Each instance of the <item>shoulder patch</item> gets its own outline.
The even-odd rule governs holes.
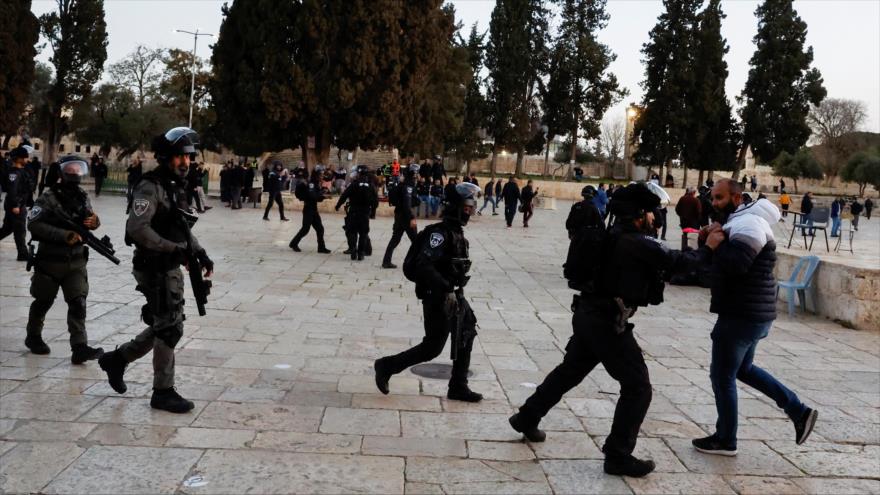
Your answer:
[[[429,241],[430,248],[436,248],[443,244],[445,238],[443,234],[438,232],[435,232],[431,234]]]
[[[17,179],[18,175],[19,174],[14,173],[10,173],[8,176],[8,180],[11,182],[13,182]]]
[[[27,217],[28,221],[32,221],[36,219],[43,212],[42,207],[35,205],[30,210]]]
[[[150,205],[150,201],[146,199],[135,199],[133,203],[133,210],[136,216],[140,216],[147,210]]]

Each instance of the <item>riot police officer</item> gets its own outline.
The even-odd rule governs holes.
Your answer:
[[[297,199],[304,203],[303,210],[303,219],[301,228],[290,242],[289,247],[296,252],[302,252],[298,244],[308,233],[311,227],[313,227],[317,236],[318,248],[318,253],[330,253],[331,251],[326,248],[324,240],[324,230],[318,207],[318,203],[325,200],[320,185],[320,171],[316,169],[312,171],[309,182],[299,182],[296,187],[294,193]]]
[[[689,269],[691,265],[708,259],[708,249],[714,249],[724,239],[715,235],[701,250],[684,253],[668,249],[656,239],[659,218],[654,215],[661,201],[643,184],[632,184],[615,193],[609,206],[616,219],[614,226],[600,242],[600,251],[605,253],[588,291],[583,291],[573,302],[573,335],[568,342],[563,360],[509,420],[512,427],[534,443],[544,441],[546,435],[537,427],[541,419],[570,389],[576,386],[601,362],[609,375],[620,383],[621,389],[610,433],[602,449],[606,456],[604,467],[605,473],[637,477],[645,476],[654,469],[654,461],[637,459],[632,454],[640,427],[650,404],[652,391],[647,368],[640,349],[632,332],[634,325],[627,321],[639,307],[660,304],[663,299],[664,282],[675,272]],[[568,265],[574,250],[570,250]]]
[[[381,358],[374,362],[375,378],[378,389],[384,394],[389,394],[388,383],[392,375],[399,373],[411,366],[434,359],[442,352],[448,336],[452,334],[452,349],[453,365],[447,393],[448,399],[479,403],[483,396],[469,389],[467,377],[473,341],[476,336],[476,320],[463,293],[463,288],[469,279],[468,241],[464,238],[463,229],[476,208],[476,196],[480,190],[477,185],[461,182],[447,199],[443,215],[443,221],[426,227],[416,238],[406,256],[403,267],[404,275],[416,283],[415,291],[418,298],[422,300],[425,336],[420,344],[396,355]]]
[[[12,168],[8,169],[4,180],[6,195],[4,202],[5,215],[0,233],[0,241],[10,234],[13,234],[17,250],[17,261],[28,261],[28,254],[26,244],[26,228],[27,206],[32,197],[31,174],[24,168],[30,151],[24,146],[18,146],[10,152],[10,158],[12,162]]]
[[[357,176],[340,196],[335,207],[336,212],[347,200],[349,203],[345,220],[345,228],[350,254],[352,260],[363,260],[367,250],[369,227],[369,220],[374,217],[378,206],[378,198],[366,165],[358,165],[357,170]]]
[[[581,193],[583,200],[573,204],[566,221],[566,228],[569,234],[569,238],[572,239],[577,231],[585,227],[603,225],[603,221],[602,216],[598,209],[593,202],[596,191],[593,185],[587,185],[582,189]]]
[[[405,232],[412,244],[417,234],[417,225],[415,216],[413,212],[413,207],[418,206],[419,202],[415,188],[415,174],[413,169],[407,168],[404,173],[404,183],[392,186],[389,196],[389,201],[394,201],[394,220],[392,233],[383,260],[382,267],[390,270],[398,267],[392,263],[393,252],[400,242]]]
[[[128,364],[153,351],[154,389],[151,400],[151,407],[177,413],[189,412],[194,404],[180,396],[174,388],[174,349],[183,334],[184,308],[183,274],[180,268],[187,250],[193,252],[209,278],[213,271],[213,264],[195,237],[190,234],[187,222],[192,221],[188,207],[183,183],[198,144],[198,134],[191,129],[179,126],[154,139],[152,147],[159,165],[153,170],[144,174],[134,190],[131,210],[126,225],[126,242],[134,245],[133,272],[138,288],[146,298],[146,304],[142,308],[142,318],[149,326],[132,340],[105,354],[99,360],[100,365],[107,373],[110,385],[118,394],[127,391],[122,375]]]
[[[86,265],[88,261],[88,250],[79,234],[70,228],[70,224],[80,224],[91,230],[96,230],[101,223],[93,210],[86,192],[79,187],[83,177],[88,175],[88,163],[75,156],[68,156],[60,159],[61,183],[52,185],[37,199],[28,216],[28,226],[33,240],[40,242],[34,261],[30,292],[34,299],[30,307],[25,344],[33,354],[50,354],[50,349],[41,336],[46,313],[51,307],[60,287],[68,307],[67,322],[72,352],[71,360],[75,365],[97,358],[103,353],[102,349],[89,347],[85,326],[86,302],[89,287]]]

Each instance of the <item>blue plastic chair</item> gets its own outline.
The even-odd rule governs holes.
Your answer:
[[[788,311],[789,316],[794,316],[795,302],[795,292],[796,290],[804,312],[807,312],[806,303],[806,290],[811,286],[814,275],[820,261],[817,256],[806,256],[800,258],[795,266],[792,274],[788,281],[778,281],[777,296],[780,289],[786,289],[787,293]],[[799,276],[803,270],[803,277]]]

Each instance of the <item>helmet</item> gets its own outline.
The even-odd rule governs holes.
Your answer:
[[[88,165],[86,161],[75,155],[68,155],[59,159],[59,168],[61,172],[62,183],[70,185],[77,185],[82,182],[82,178],[88,175]]]
[[[625,187],[616,191],[608,205],[609,211],[617,217],[624,218],[637,218],[648,212],[659,208],[660,204],[660,198],[644,183],[631,183]]]
[[[456,220],[462,225],[467,225],[470,215],[464,212],[464,206],[476,207],[476,198],[480,191],[479,187],[471,183],[462,182],[454,187],[454,193],[448,195],[446,199],[446,206],[443,211],[443,217]]]
[[[408,169],[414,174],[418,173],[420,169],[420,167],[418,163],[411,163],[410,165],[409,163]]]
[[[581,196],[587,199],[591,198],[596,194],[596,190],[594,186],[590,185],[588,185],[583,188],[581,192]]]
[[[649,190],[659,198],[660,203],[659,207],[665,207],[670,203],[670,198],[667,192],[660,186],[654,182],[649,181],[646,184]]]
[[[314,169],[314,171],[321,172],[323,172],[325,169],[324,165],[320,164],[317,164]]]
[[[359,174],[365,174],[369,172],[369,167],[366,165],[358,165],[356,168],[356,172]]]
[[[161,162],[168,160],[173,156],[184,155],[191,155],[191,159],[194,159],[197,151],[195,147],[199,145],[199,136],[193,129],[186,127],[176,127],[153,139],[152,148],[156,159]]]
[[[19,145],[19,146],[11,150],[9,154],[10,159],[14,160],[20,158],[27,158],[33,149],[28,145]]]

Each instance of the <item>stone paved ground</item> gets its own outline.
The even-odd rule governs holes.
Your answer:
[[[28,280],[9,240],[2,242],[0,276],[0,492],[87,493],[280,493],[284,492],[483,493],[879,493],[880,482],[880,335],[844,329],[815,317],[779,318],[756,359],[820,410],[820,421],[806,446],[795,446],[792,426],[768,399],[741,389],[740,456],[721,459],[693,452],[689,440],[711,430],[715,415],[707,368],[710,326],[706,290],[670,286],[665,305],[638,312],[635,332],[648,360],[655,393],[636,453],[657,460],[657,473],[640,480],[603,475],[599,448],[608,432],[618,387],[599,368],[541,423],[549,432],[547,443],[527,445],[508,426],[505,419],[559,361],[570,330],[570,293],[559,275],[566,246],[561,212],[538,211],[530,229],[504,229],[501,217],[480,216],[468,228],[475,268],[468,292],[480,322],[480,335],[474,350],[472,385],[487,398],[478,406],[446,401],[444,382],[405,373],[393,378],[389,397],[378,394],[372,382],[372,360],[403,349],[421,338],[420,307],[402,273],[379,269],[380,255],[389,234],[390,218],[372,224],[376,256],[355,264],[342,255],[341,216],[324,217],[333,256],[315,254],[314,236],[303,242],[305,253],[293,254],[286,246],[298,223],[261,222],[258,210],[230,211],[215,207],[195,229],[219,266],[207,317],[190,316],[177,355],[178,388],[197,403],[192,414],[174,415],[149,409],[151,366],[147,357],[129,368],[129,393],[119,397],[109,389],[97,364],[70,365],[62,303],[52,310],[44,332],[54,351],[48,358],[26,354],[23,341],[28,303]],[[130,274],[130,250],[117,242],[124,264],[118,268],[101,259],[92,260],[88,331],[92,340],[110,349],[142,329],[137,317],[142,300]],[[121,241],[123,199],[109,196],[95,202],[108,234]],[[394,258],[402,260],[406,241]]]

